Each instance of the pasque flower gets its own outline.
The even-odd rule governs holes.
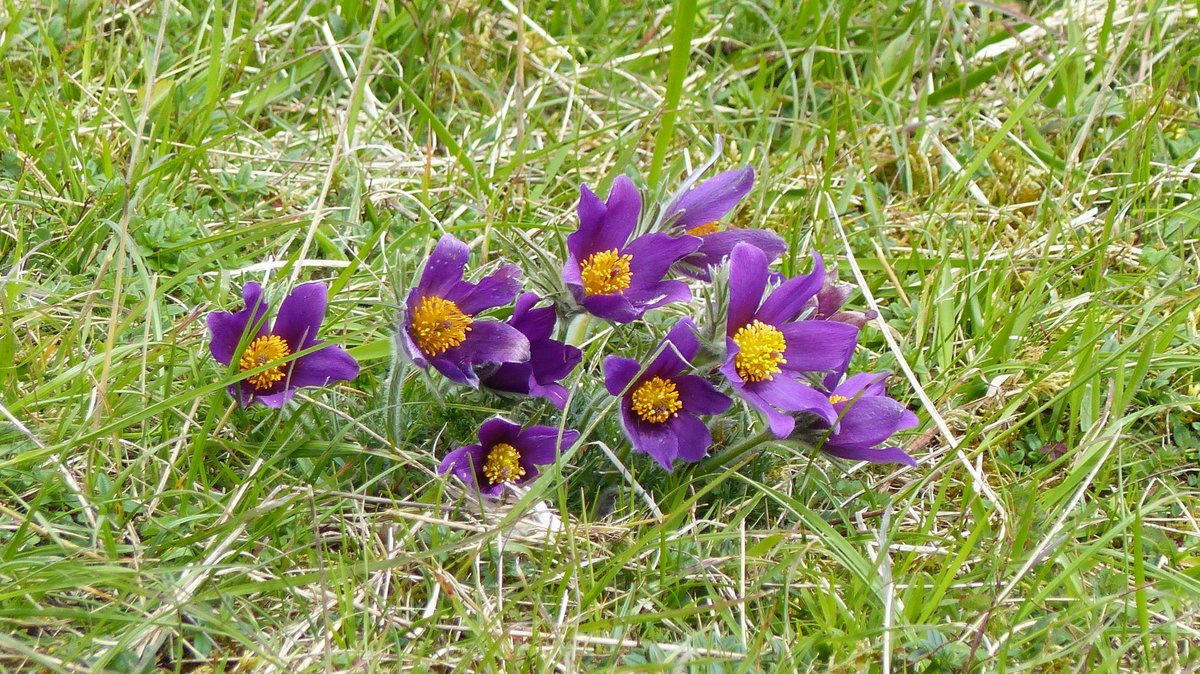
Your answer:
[[[561,451],[571,447],[579,439],[579,432],[569,429],[563,430],[559,441],[559,429],[551,426],[533,426],[526,428],[498,417],[484,422],[478,432],[479,443],[458,448],[447,455],[438,467],[439,474],[451,473],[485,496],[498,497],[507,485],[520,485],[531,481],[539,475],[538,466],[554,463]]]
[[[800,381],[812,373],[834,370],[843,366],[855,346],[858,330],[852,325],[839,322],[797,319],[824,282],[825,276],[821,258],[814,254],[814,267],[811,273],[784,281],[764,298],[769,271],[767,255],[756,247],[744,243],[736,245],[731,254],[729,283],[730,291],[726,331],[726,361],[720,368],[737,394],[766,416],[772,432],[781,438],[791,434],[795,424],[793,416],[784,412],[812,413],[830,424],[836,424],[836,413],[826,395]]]
[[[540,299],[534,292],[526,292],[517,298],[513,313],[506,323],[524,334],[529,343],[530,357],[526,362],[499,363],[477,367],[481,386],[495,390],[525,394],[548,399],[560,409],[564,407],[567,396],[567,390],[558,382],[567,376],[581,362],[582,354],[580,349],[551,338],[557,318],[554,307],[533,308]]]
[[[878,316],[875,311],[842,310],[844,305],[854,288],[853,284],[839,281],[837,276],[836,265],[827,269],[826,279],[821,289],[817,292],[813,302],[815,311],[811,318],[819,320],[828,320],[852,324],[861,329],[869,321]]]
[[[701,280],[710,280],[709,267],[718,265],[729,256],[737,243],[746,243],[757,247],[765,253],[769,262],[778,259],[786,248],[786,242],[777,234],[768,230],[747,228],[721,229],[720,221],[743,199],[753,186],[754,174],[752,167],[745,167],[718,174],[694,187],[689,187],[700,177],[694,174],[686,179],[681,193],[664,209],[663,222],[674,232],[698,236],[703,240],[698,250],[681,261],[677,266],[681,272]]]
[[[476,284],[462,279],[469,256],[467,245],[448,233],[439,240],[427,261],[417,285],[408,295],[405,306],[400,343],[413,362],[421,368],[432,366],[452,381],[475,387],[480,383],[473,367],[478,364],[526,362],[530,356],[530,341],[519,329],[500,321],[477,318],[478,312],[511,303],[520,289],[520,270],[514,265],[506,265]]]
[[[324,283],[315,282],[298,285],[283,301],[273,323],[268,319],[269,307],[262,297],[262,286],[251,281],[242,288],[244,308],[236,312],[210,312],[205,320],[211,335],[210,350],[215,360],[227,366],[235,363],[240,373],[252,372],[228,388],[229,392],[243,407],[258,401],[271,408],[280,408],[291,399],[296,388],[326,385],[334,381],[352,381],[360,371],[357,362],[340,346],[326,344],[316,338],[326,311],[328,290]],[[314,347],[321,347],[297,357],[288,358]]]
[[[589,313],[619,323],[626,323],[640,318],[646,311],[672,302],[685,301],[692,297],[687,284],[679,280],[663,280],[673,263],[696,251],[701,244],[699,237],[685,236],[674,237],[664,233],[650,233],[631,239],[641,211],[641,198],[631,180],[625,176],[617,176],[607,201],[602,201],[586,187],[582,186],[578,212],[580,223],[578,230],[567,237],[568,258],[563,268],[563,279],[576,301]]]
[[[838,416],[837,428],[828,435],[820,446],[822,451],[839,458],[877,463],[904,463],[915,467],[916,461],[899,447],[878,447],[896,432],[915,427],[918,423],[917,417],[899,402],[887,396],[884,383],[891,373],[885,372],[857,374],[848,378],[833,389],[828,398]]]
[[[634,449],[649,455],[669,472],[675,459],[693,463],[703,458],[712,442],[710,431],[698,416],[724,413],[733,402],[700,376],[686,374],[700,346],[693,321],[684,318],[674,326],[659,345],[658,354],[644,370],[638,361],[610,355],[603,362],[606,388],[611,395],[620,396],[621,424]]]

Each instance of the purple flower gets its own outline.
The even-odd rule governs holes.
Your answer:
[[[537,466],[554,463],[559,453],[559,429],[549,426],[534,426],[524,429],[519,425],[500,418],[493,418],[483,423],[478,432],[479,444],[465,446],[450,452],[438,467],[439,474],[452,473],[469,486],[490,497],[499,497],[507,484],[520,485],[532,481],[539,473]],[[579,432],[568,429],[562,431],[561,449],[568,449],[579,439]]]
[[[335,381],[352,381],[360,371],[357,362],[340,346],[328,345],[282,363],[292,354],[325,344],[316,338],[326,310],[328,290],[324,283],[316,282],[299,285],[283,301],[273,324],[267,319],[268,305],[262,298],[262,286],[251,281],[243,287],[244,308],[237,312],[210,312],[205,319],[211,335],[210,350],[215,360],[226,366],[236,363],[240,372],[252,371],[277,362],[274,367],[254,373],[228,387],[229,392],[243,407],[258,401],[269,407],[279,408],[289,401],[298,387],[323,386]],[[245,344],[239,354],[239,344]]]
[[[861,329],[870,320],[874,319],[878,315],[874,310],[864,311],[848,310],[843,312],[842,308],[855,287],[853,284],[839,281],[837,275],[836,266],[828,269],[825,281],[821,289],[817,293],[815,299],[815,313],[811,318],[819,320],[828,320],[852,324]]]
[[[903,463],[915,467],[916,461],[899,447],[878,447],[897,431],[913,428],[919,423],[917,417],[899,402],[887,396],[884,384],[890,372],[858,374],[848,378],[834,389],[828,398],[838,415],[838,425],[821,446],[822,451],[839,458],[877,463]]]
[[[604,359],[605,386],[610,394],[621,397],[621,424],[634,449],[649,455],[670,472],[675,459],[694,462],[703,458],[712,442],[710,431],[697,415],[723,414],[733,402],[700,376],[684,374],[700,346],[695,325],[687,318],[679,321],[668,333],[660,345],[658,355],[643,371],[639,361],[613,356]]]
[[[520,288],[520,270],[514,265],[506,265],[477,284],[461,280],[470,254],[467,245],[448,233],[440,239],[426,263],[418,284],[408,295],[404,312],[401,345],[414,363],[423,369],[431,365],[452,381],[474,387],[480,384],[472,366],[479,364],[529,361],[530,341],[516,327],[497,321],[476,318],[479,312],[512,302]]]
[[[615,181],[607,202],[602,202],[586,186],[582,186],[578,212],[581,226],[567,240],[568,258],[563,268],[563,279],[577,302],[593,315],[619,323],[626,323],[640,318],[646,311],[672,302],[687,301],[691,296],[687,283],[664,279],[670,267],[680,259],[694,252],[701,244],[700,238],[689,236],[673,237],[664,233],[650,233],[629,240],[637,224],[641,208],[641,198],[630,179],[620,175]]]
[[[820,257],[814,253],[814,270],[809,274],[785,281],[763,299],[768,277],[768,259],[761,250],[748,244],[738,244],[731,254],[729,286],[730,290],[726,336],[727,358],[721,369],[737,394],[765,415],[773,433],[782,438],[790,434],[796,424],[793,417],[780,411],[812,413],[832,424],[836,423],[836,414],[826,395],[798,381],[807,373],[836,370],[846,362],[855,345],[858,331],[853,325],[828,321],[796,320],[822,285],[825,277]]]
[[[517,393],[546,398],[561,410],[565,404],[568,392],[558,382],[567,376],[581,361],[582,355],[580,349],[551,338],[557,317],[553,306],[536,309],[532,307],[540,300],[534,292],[526,292],[519,297],[507,324],[518,330],[528,339],[530,356],[526,362],[514,362],[497,364],[493,368],[477,368],[482,386],[496,390]]]
[[[680,262],[679,267],[683,273],[704,281],[710,280],[709,267],[718,265],[731,254],[734,247],[740,242],[756,246],[766,254],[769,261],[777,260],[786,248],[786,243],[778,234],[764,229],[720,229],[719,222],[740,202],[753,186],[754,175],[753,168],[745,167],[721,173],[693,188],[688,187],[700,177],[694,174],[684,181],[684,191],[671,202],[664,211],[663,221],[677,233],[684,233],[700,237],[702,242],[698,250]]]

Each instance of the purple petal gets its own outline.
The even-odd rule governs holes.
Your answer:
[[[660,464],[668,472],[672,472],[672,464],[678,453],[678,439],[669,424],[650,424],[641,422],[632,415],[627,405],[622,404],[622,426],[628,437],[634,450],[647,454]]]
[[[841,282],[837,280],[836,265],[827,270],[825,282],[816,295],[817,309],[816,318],[827,319],[839,311],[848,299],[854,288],[853,284]]]
[[[328,289],[324,283],[312,282],[297,286],[283,301],[277,314],[272,332],[286,341],[293,353],[308,348],[317,342],[316,336],[326,313]]]
[[[703,241],[698,237],[688,236],[674,237],[661,233],[651,233],[636,238],[623,249],[622,253],[631,256],[630,268],[632,276],[630,289],[635,290],[652,286],[662,281],[673,264],[697,250]]]
[[[563,429],[561,447],[558,442],[558,428],[549,426],[532,426],[521,434],[517,447],[520,454],[522,464],[543,465],[553,464],[561,452],[566,450],[573,446],[579,437],[579,432],[571,429]]]
[[[680,414],[670,419],[666,424],[675,435],[677,440],[677,458],[687,462],[695,462],[705,457],[712,442],[712,436],[706,425],[696,417],[690,414]]]
[[[641,365],[636,360],[615,356],[608,356],[603,360],[604,381],[605,387],[610,395],[619,396],[629,387],[641,370]]]
[[[720,173],[685,193],[668,206],[664,217],[669,218],[678,212],[679,216],[674,225],[688,229],[718,221],[728,214],[752,188],[754,180],[753,168],[745,167]]]
[[[439,465],[437,470],[439,474],[452,474],[472,489],[482,489],[488,486],[486,477],[482,474],[482,469],[486,456],[487,450],[480,445],[468,445],[454,450],[447,454]]]
[[[685,273],[701,280],[710,280],[710,275],[707,268],[720,265],[726,258],[731,256],[733,248],[740,243],[751,245],[763,251],[767,258],[768,263],[778,260],[787,247],[786,242],[776,233],[761,229],[734,229],[701,235],[702,243],[696,253],[683,260]]]
[[[469,257],[469,250],[466,244],[450,234],[445,234],[439,240],[428,259],[416,288],[418,297],[432,295],[443,297],[461,280]]]
[[[914,426],[917,418],[899,402],[885,396],[868,396],[838,406],[844,408],[837,431],[830,436],[828,442],[840,447],[869,448],[883,443],[896,431]]]
[[[781,413],[755,389],[749,386],[734,384],[733,390],[753,407],[766,416],[769,427],[776,437],[783,438],[791,434],[795,426],[795,419],[789,414]]]
[[[521,288],[521,271],[516,265],[505,265],[495,273],[484,278],[477,285],[463,280],[456,282],[443,297],[455,303],[462,312],[468,315],[474,315],[487,309],[511,303]]]
[[[888,447],[879,449],[861,448],[834,446],[827,443],[822,448],[822,452],[844,459],[856,461],[865,461],[878,464],[893,463],[902,463],[913,467],[917,467],[917,462],[903,450],[897,447]]]
[[[850,399],[877,396],[881,396],[886,394],[885,382],[892,372],[882,371],[881,372],[861,373],[851,376],[837,386],[831,393]]]
[[[482,424],[478,432],[478,438],[482,446],[490,450],[495,444],[502,443],[517,446],[520,440],[521,426],[500,417],[493,417]]]
[[[411,333],[411,316],[414,303],[415,305],[417,291],[414,289],[409,296],[400,321],[402,329],[398,331],[396,338],[398,345],[414,364],[422,368],[427,368],[430,364],[416,343]]]
[[[582,360],[582,353],[579,348],[554,340],[546,339],[531,343],[531,356],[530,361],[534,378],[540,385],[558,381],[569,375]]]
[[[775,325],[794,320],[803,310],[824,282],[824,268],[820,256],[813,252],[814,269],[809,274],[789,279],[775,289],[763,303],[756,316],[761,321]]]
[[[843,366],[853,352],[857,341],[858,329],[848,324],[814,320],[805,320],[785,324],[780,328],[787,344],[783,356],[786,363],[783,369],[798,372],[807,372],[833,370]]]
[[[753,321],[762,301],[767,279],[767,255],[757,247],[743,243],[735,246],[731,254],[729,285],[730,294],[727,321],[727,332],[731,337],[738,329]]]
[[[789,412],[804,412],[814,414],[831,424],[836,423],[837,415],[826,395],[788,377],[777,375],[772,379],[759,382],[749,382],[743,385],[747,390],[752,390],[773,406]]]
[[[686,302],[691,299],[691,290],[686,282],[675,280],[662,282],[643,289],[627,291],[624,296],[635,306],[639,307],[643,314],[646,310],[657,308],[671,303]]]
[[[695,414],[714,415],[726,412],[732,404],[732,400],[727,396],[719,391],[710,383],[701,377],[693,375],[682,375],[674,378],[683,406],[683,411]]]
[[[326,345],[318,350],[303,356],[294,361],[289,377],[285,378],[290,387],[324,386],[334,381],[351,381],[358,375],[359,366],[355,359],[342,347],[334,345]]]
[[[557,320],[556,312],[553,306],[537,309],[533,308],[539,300],[538,294],[531,292],[525,292],[517,298],[512,314],[507,322],[522,332],[532,343],[550,338]]]
[[[568,236],[568,248],[579,261],[596,252],[613,249],[622,249],[636,226],[641,208],[641,198],[636,188],[628,177],[621,175],[614,182],[607,203],[602,202],[585,186],[581,186],[581,195],[578,210],[581,225],[577,231]]]
[[[518,330],[507,324],[491,320],[474,320],[463,343],[445,353],[446,357],[454,359],[462,359],[471,364],[491,362],[501,363],[529,361],[530,356],[530,347],[528,339]]]
[[[247,282],[242,289],[244,308],[237,312],[210,312],[206,317],[206,322],[212,337],[210,343],[210,351],[216,361],[227,366],[231,363],[239,344],[248,328],[256,331],[251,335],[245,335],[247,344],[255,338],[269,333],[270,326],[265,318],[269,308],[262,298],[262,286],[255,282]]]
[[[687,369],[700,347],[699,339],[696,334],[697,328],[689,318],[683,318],[674,325],[660,343],[659,348],[659,353],[646,369],[646,376],[672,377]]]
[[[252,401],[258,401],[271,408],[281,408],[293,398],[295,392],[295,388],[287,388],[271,393],[254,393]]]
[[[646,308],[642,306],[636,306],[623,295],[614,294],[612,295],[592,295],[583,298],[581,304],[592,315],[617,323],[623,324],[639,319],[645,313]]]
[[[534,381],[532,366],[528,363],[505,363],[498,366],[492,373],[482,376],[477,368],[476,374],[480,376],[480,384],[487,388],[500,391],[523,394],[528,394]]]

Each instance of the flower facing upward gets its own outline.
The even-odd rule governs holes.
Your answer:
[[[467,245],[448,233],[440,239],[427,261],[417,286],[410,292],[406,301],[400,343],[413,362],[423,369],[431,365],[452,381],[478,387],[479,381],[473,366],[484,363],[528,362],[530,354],[529,340],[516,327],[497,321],[476,318],[479,312],[512,302],[520,288],[520,270],[514,265],[507,265],[476,284],[462,279],[469,256]]]
[[[820,446],[823,452],[845,459],[866,461],[874,463],[904,463],[915,467],[916,461],[899,447],[879,447],[895,432],[915,427],[918,423],[917,417],[899,402],[887,396],[884,384],[890,373],[879,372],[854,375],[835,387],[828,397],[839,418],[836,429],[828,435]]]
[[[262,286],[251,281],[243,287],[244,308],[236,312],[212,312],[207,315],[206,322],[211,335],[210,350],[215,360],[226,366],[236,362],[239,372],[248,373],[243,379],[229,386],[229,392],[243,407],[258,401],[269,407],[279,408],[291,399],[296,388],[326,385],[334,381],[355,379],[359,369],[357,362],[341,346],[327,345],[315,338],[325,315],[328,291],[325,284],[316,282],[299,285],[283,300],[273,325],[267,318],[268,306],[262,298]],[[322,347],[289,360],[290,356],[316,346]],[[245,346],[238,352],[240,343]]]
[[[771,261],[777,260],[786,248],[786,242],[776,233],[762,229],[721,229],[720,221],[743,199],[753,186],[754,174],[752,167],[745,167],[718,174],[694,187],[689,187],[700,177],[694,174],[685,180],[683,190],[664,210],[663,220],[673,231],[701,237],[702,242],[698,250],[677,264],[681,272],[701,280],[710,280],[709,267],[718,265],[731,254],[733,248],[739,243],[746,243],[761,249]]]
[[[564,407],[567,396],[567,390],[558,382],[567,376],[578,365],[582,358],[580,349],[551,338],[557,318],[554,307],[532,308],[540,300],[534,292],[526,292],[517,299],[512,315],[507,323],[525,335],[530,345],[530,357],[527,362],[495,364],[476,368],[482,386],[495,390],[525,394],[548,399],[560,409]]]
[[[825,276],[820,257],[814,254],[814,269],[810,274],[785,281],[763,298],[769,276],[767,255],[755,246],[743,243],[734,247],[731,255],[729,284],[730,292],[726,332],[726,360],[721,369],[737,394],[766,416],[772,432],[778,437],[786,437],[794,429],[795,419],[788,412],[804,412],[814,414],[831,424],[836,423],[836,415],[828,397],[798,380],[810,373],[835,370],[846,362],[856,343],[858,329],[846,323],[797,319],[823,283]]]
[[[605,386],[610,394],[621,397],[621,424],[634,449],[649,455],[669,472],[675,459],[693,463],[703,458],[712,442],[710,431],[698,416],[724,413],[733,402],[700,376],[685,374],[700,347],[695,325],[686,317],[675,325],[660,344],[658,355],[643,371],[639,361],[610,355],[604,360]]]
[[[568,258],[563,268],[563,278],[577,303],[593,315],[620,323],[636,320],[648,310],[673,302],[688,300],[692,296],[685,282],[664,279],[670,267],[680,259],[694,252],[701,244],[700,238],[690,236],[673,237],[663,233],[652,233],[630,239],[637,224],[641,208],[641,198],[630,179],[620,175],[615,181],[607,202],[602,201],[586,187],[582,187],[578,211],[581,226],[567,240]]]
[[[548,426],[534,426],[524,429],[519,425],[497,417],[482,424],[478,433],[479,444],[465,446],[450,452],[438,467],[439,474],[451,473],[484,496],[499,497],[507,485],[520,485],[532,481],[539,473],[537,466],[553,464],[561,450],[569,449],[579,439],[579,432],[569,429],[563,430],[560,445],[558,428]]]

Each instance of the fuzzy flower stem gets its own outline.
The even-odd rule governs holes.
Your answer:
[[[593,317],[590,313],[583,312],[579,314],[572,320],[568,326],[565,338],[565,343],[572,346],[579,347],[584,343],[589,335]]]
[[[746,439],[740,443],[718,454],[712,456],[701,464],[701,470],[723,465],[731,465],[751,450],[768,441],[778,441],[769,428]]]

